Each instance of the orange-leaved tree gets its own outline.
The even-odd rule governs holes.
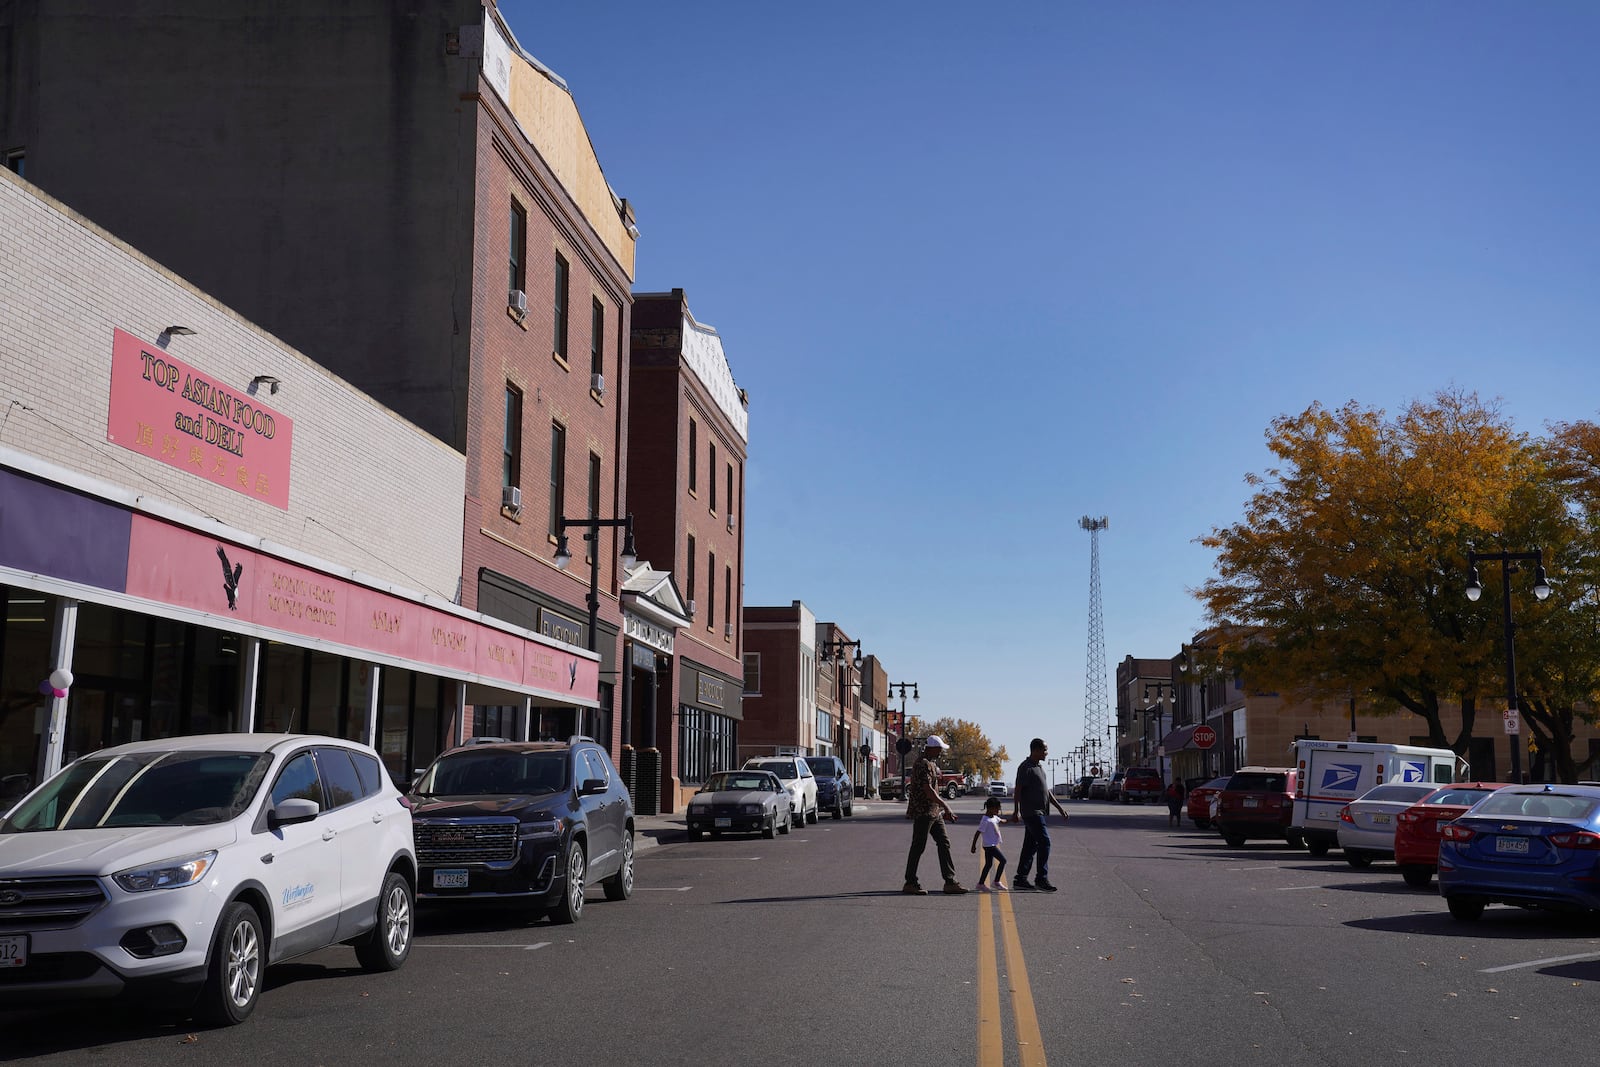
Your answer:
[[[948,747],[940,762],[944,771],[988,779],[998,778],[1007,756],[1004,746],[995,749],[990,740],[976,723],[948,716],[931,721],[924,720],[916,716],[909,716],[909,736],[919,745],[930,734],[938,734]],[[919,754],[914,752],[908,759],[916,759]]]

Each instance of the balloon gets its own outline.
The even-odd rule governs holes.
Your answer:
[[[64,688],[52,688],[52,696],[56,698],[64,698],[68,696],[68,690]]]
[[[51,673],[49,680],[52,687],[56,689],[68,689],[73,683],[74,677],[71,671],[65,668],[58,668]]]
[[[38,690],[41,695],[49,696],[53,695],[53,689],[48,678],[39,682]]]

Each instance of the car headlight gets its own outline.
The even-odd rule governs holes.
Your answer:
[[[135,893],[162,889],[179,888],[200,882],[216,859],[217,851],[213,851],[161,861],[155,864],[121,871],[111,877],[125,891]]]
[[[554,817],[523,823],[518,834],[522,840],[536,839],[559,836],[565,827],[565,820],[559,817]]]
[[[741,813],[747,815],[759,815],[763,813],[763,805],[759,804],[745,804],[741,806]]]
[[[690,801],[688,806],[690,811],[700,812],[704,812],[708,810],[712,807],[712,802],[708,799],[695,799]]]

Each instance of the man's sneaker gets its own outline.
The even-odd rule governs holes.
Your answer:
[[[1053,892],[1057,891],[1057,887],[1052,884],[1044,878],[1038,878],[1034,884],[1035,889],[1047,892]]]
[[[967,888],[955,881],[949,881],[944,884],[943,893],[949,895],[955,895],[964,894],[968,892]]]
[[[1017,890],[1031,890],[1035,888],[1033,884],[1024,876],[1017,876],[1012,880],[1011,885],[1012,889]]]
[[[927,891],[918,884],[912,882],[908,882],[903,886],[902,895],[927,895]]]

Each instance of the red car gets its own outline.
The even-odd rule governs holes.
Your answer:
[[[1460,816],[1485,796],[1503,787],[1505,783],[1483,782],[1461,782],[1441,787],[1397,815],[1395,831],[1395,860],[1407,884],[1417,888],[1427,888],[1436,870],[1442,827]]]
[[[1187,796],[1187,814],[1197,829],[1210,829],[1210,805],[1211,797],[1222,790],[1228,782],[1228,776],[1209,779],[1189,789]]]
[[[1228,846],[1238,848],[1251,838],[1277,838],[1298,849],[1304,844],[1301,835],[1290,828],[1298,772],[1296,768],[1245,767],[1236,772],[1217,796],[1217,827]]]

